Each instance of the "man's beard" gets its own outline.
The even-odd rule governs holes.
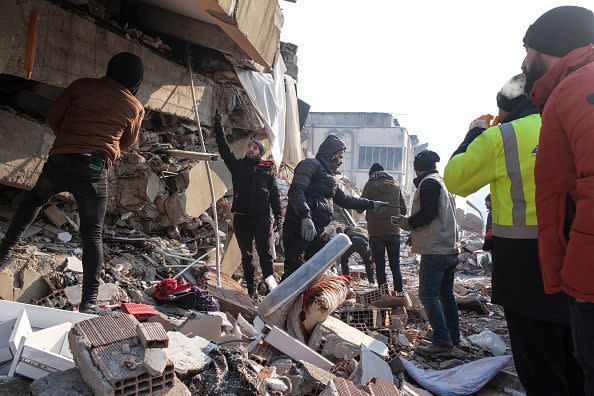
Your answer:
[[[261,157],[253,156],[251,156],[245,155],[244,158],[248,163],[252,165],[257,165],[259,162],[260,164]]]
[[[548,71],[547,66],[541,54],[537,54],[535,57],[533,62],[529,70],[527,67],[523,69],[523,72],[526,77],[526,81],[524,90],[527,95],[529,95],[536,82],[545,75]]]

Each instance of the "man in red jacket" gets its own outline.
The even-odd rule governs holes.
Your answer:
[[[569,308],[572,333],[577,356],[584,370],[586,395],[594,395],[594,47],[594,14],[585,8],[565,6],[552,9],[541,16],[528,30],[524,38],[527,54],[522,66],[527,78],[526,87],[534,103],[542,115],[542,125],[535,168],[536,198],[539,238],[539,251],[545,291],[550,294],[563,292],[569,295]]]

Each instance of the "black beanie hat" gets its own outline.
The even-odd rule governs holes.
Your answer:
[[[423,171],[423,172],[432,170],[436,169],[436,163],[440,161],[440,158],[438,154],[430,150],[424,150],[416,155],[414,162],[414,170],[419,171]]]
[[[520,103],[527,97],[524,91],[526,80],[526,76],[523,74],[518,74],[507,81],[500,91],[497,94],[496,99],[498,108],[509,113]]]
[[[128,52],[122,52],[112,57],[109,62],[107,67],[106,76],[119,83],[130,90],[134,95],[137,92],[143,79],[144,70],[142,60],[137,56]]]
[[[561,6],[548,11],[538,18],[528,29],[524,37],[523,41],[525,45],[539,52],[558,57],[562,57],[576,49],[594,43],[594,14],[589,10],[585,8],[574,6]]]
[[[256,144],[259,148],[260,153],[260,157],[264,155],[265,151],[265,148],[263,144],[258,140],[255,139],[251,141],[250,144],[252,143]]]
[[[369,171],[369,175],[370,175],[377,171],[382,171],[384,170],[383,166],[378,163],[374,163],[371,167]]]

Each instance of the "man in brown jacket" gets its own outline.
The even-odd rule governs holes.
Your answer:
[[[402,293],[403,289],[402,277],[400,269],[400,248],[399,227],[391,223],[391,216],[406,215],[407,211],[405,202],[400,188],[396,182],[384,169],[380,164],[374,163],[371,167],[369,173],[369,179],[363,190],[362,197],[371,200],[389,202],[389,207],[381,214],[370,211],[366,211],[366,217],[372,253],[376,268],[378,285],[387,284],[385,266],[385,255],[387,250],[389,263],[393,278],[394,288],[397,292]]]
[[[143,79],[143,65],[140,58],[130,53],[119,53],[109,61],[105,78],[87,78],[74,81],[48,110],[46,121],[55,133],[55,140],[49,153],[49,157],[33,190],[27,193],[16,213],[0,247],[0,266],[7,264],[11,257],[13,248],[17,245],[28,226],[34,221],[40,210],[54,195],[64,191],[72,193],[77,203],[80,217],[80,234],[83,250],[83,276],[81,312],[94,313],[98,311],[96,305],[101,270],[103,262],[102,231],[106,207],[107,193],[106,171],[120,155],[120,150],[130,148],[137,139],[144,112],[143,105],[134,97]]]

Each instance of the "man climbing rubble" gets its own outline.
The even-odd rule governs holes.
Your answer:
[[[410,217],[395,216],[396,223],[403,229],[411,231],[412,245],[413,252],[421,254],[419,278],[419,297],[424,307],[433,330],[432,343],[429,347],[418,347],[414,350],[421,355],[428,355],[449,353],[460,341],[460,330],[457,306],[453,290],[455,268],[458,263],[458,236],[453,202],[445,185],[436,168],[436,164],[440,159],[436,152],[425,150],[417,154],[414,160],[414,168],[418,177],[413,181],[417,188],[413,200]]]
[[[406,215],[407,211],[405,202],[399,185],[384,169],[379,163],[374,163],[369,170],[369,179],[363,188],[362,197],[365,198],[389,202],[390,206],[382,215],[372,212],[367,212],[366,217],[373,257],[376,266],[378,285],[387,284],[385,256],[387,251],[389,264],[392,274],[394,290],[401,295],[403,291],[403,285],[400,267],[400,229],[391,222],[391,216]]]
[[[82,298],[79,312],[90,313],[98,312],[96,305],[103,259],[102,232],[107,200],[107,170],[120,155],[122,149],[127,149],[136,142],[144,114],[144,108],[135,96],[143,79],[143,63],[135,54],[121,53],[112,57],[107,66],[106,76],[101,78],[85,78],[74,81],[48,110],[46,121],[55,133],[55,139],[47,161],[32,191],[28,192],[19,207],[0,247],[0,261],[5,265],[10,259],[14,248],[29,225],[34,221],[40,210],[54,195],[64,191],[72,193],[77,203],[80,217],[80,234],[83,250],[82,260],[83,268]]]
[[[350,239],[352,244],[341,257],[341,269],[342,275],[350,276],[349,259],[355,252],[359,255],[363,261],[365,268],[367,279],[370,285],[375,284],[373,265],[371,261],[371,251],[369,243],[369,237],[366,231],[360,227],[349,226],[344,229],[341,227],[336,227],[336,233],[345,233]]]
[[[262,160],[265,150],[263,144],[257,140],[252,140],[247,147],[244,157],[239,159],[234,155],[225,136],[221,121],[223,116],[217,111],[214,122],[215,136],[219,152],[231,174],[234,196],[231,210],[234,215],[233,227],[241,253],[244,277],[250,297],[255,298],[257,293],[255,282],[253,259],[253,243],[255,242],[264,281],[270,289],[276,286],[270,242],[272,233],[280,230],[282,220],[280,199],[273,162]],[[271,208],[274,219],[273,228],[271,218]]]
[[[498,116],[493,123],[490,117],[480,117],[472,123],[466,137],[445,168],[444,179],[449,190],[457,195],[466,196],[489,184],[493,206],[492,251],[493,255],[492,302],[503,306],[509,331],[513,357],[520,380],[529,395],[553,394],[560,395],[570,395],[579,394],[579,367],[574,357],[568,319],[567,301],[564,295],[549,296],[544,293],[537,248],[537,222],[534,189],[534,167],[541,123],[540,116],[529,98],[524,94],[525,76],[521,73],[509,80],[497,94]]]
[[[346,146],[336,135],[330,135],[321,143],[315,158],[309,158],[302,161],[297,165],[289,192],[289,205],[283,230],[283,241],[285,252],[285,258],[283,279],[289,276],[303,264],[305,260],[311,258],[323,245],[321,235],[324,229],[331,221],[334,203],[346,209],[367,210],[373,210],[377,212],[382,212],[389,206],[387,202],[375,201],[346,195],[340,187],[336,176],[341,173],[338,170],[343,161]]]

